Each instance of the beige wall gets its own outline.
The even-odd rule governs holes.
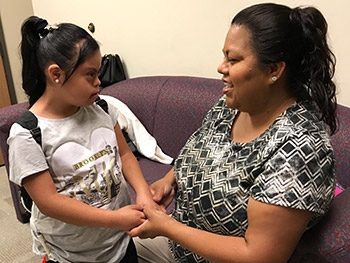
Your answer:
[[[92,21],[96,27],[95,37],[101,44],[101,53],[119,53],[125,63],[127,72],[130,77],[149,75],[189,75],[219,78],[216,68],[222,57],[221,51],[225,35],[234,14],[244,7],[262,1],[204,0],[150,0],[146,1],[138,0],[103,0],[99,1],[85,0],[61,0],[58,5],[56,1],[48,0],[32,0],[34,14],[46,18],[50,23],[73,22],[85,28]],[[317,6],[324,14],[329,24],[330,38],[333,49],[337,57],[337,64],[336,81],[339,87],[338,101],[350,107],[350,75],[346,71],[350,66],[350,54],[348,50],[350,43],[350,37],[347,33],[350,25],[350,17],[348,13],[350,9],[350,2],[346,0],[310,0],[306,3]],[[306,1],[294,0],[282,0],[278,2],[292,6],[301,5]],[[20,7],[23,0],[0,0],[2,9],[2,2],[11,3],[21,2]]]
[[[16,92],[17,100],[22,101],[26,100],[26,97],[21,87],[21,65],[19,53],[20,33],[20,27],[24,19],[33,14],[32,1],[30,0],[0,0],[0,16],[2,23],[9,60],[14,86]]]

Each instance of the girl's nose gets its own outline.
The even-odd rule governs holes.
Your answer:
[[[101,82],[99,78],[97,76],[97,80],[96,85],[98,88],[101,84]]]

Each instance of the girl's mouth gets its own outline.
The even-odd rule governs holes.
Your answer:
[[[94,98],[96,97],[96,99],[99,95],[99,93],[95,93],[90,96]]]

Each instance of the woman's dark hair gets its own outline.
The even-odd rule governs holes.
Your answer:
[[[292,9],[287,6],[269,3],[264,3],[251,6],[239,12],[232,20],[232,24],[241,25],[247,28],[251,34],[252,45],[256,52],[259,63],[263,66],[283,61],[286,63],[286,71],[288,83],[288,87],[299,100],[307,98],[316,102],[321,112],[322,119],[329,127],[332,135],[337,129],[336,104],[336,86],[332,80],[335,70],[335,57],[327,43],[327,23],[320,11],[313,7],[299,7]]]
[[[76,25],[69,23],[61,23],[56,26],[48,27],[47,21],[35,16],[30,16],[23,24],[21,28],[22,39],[20,48],[21,48],[22,61],[23,65],[22,70],[22,86],[29,99],[29,104],[33,105],[41,96],[45,92],[46,80],[44,72],[46,66],[50,63],[56,63],[65,73],[66,81],[85,60],[89,56],[99,49],[98,43],[87,31]]]

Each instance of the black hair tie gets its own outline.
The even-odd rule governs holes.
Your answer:
[[[41,19],[41,17],[35,24],[35,28],[37,32],[38,32],[41,37],[42,37],[46,36],[49,32],[50,31],[46,29],[46,28],[48,24],[48,23],[45,19]]]

